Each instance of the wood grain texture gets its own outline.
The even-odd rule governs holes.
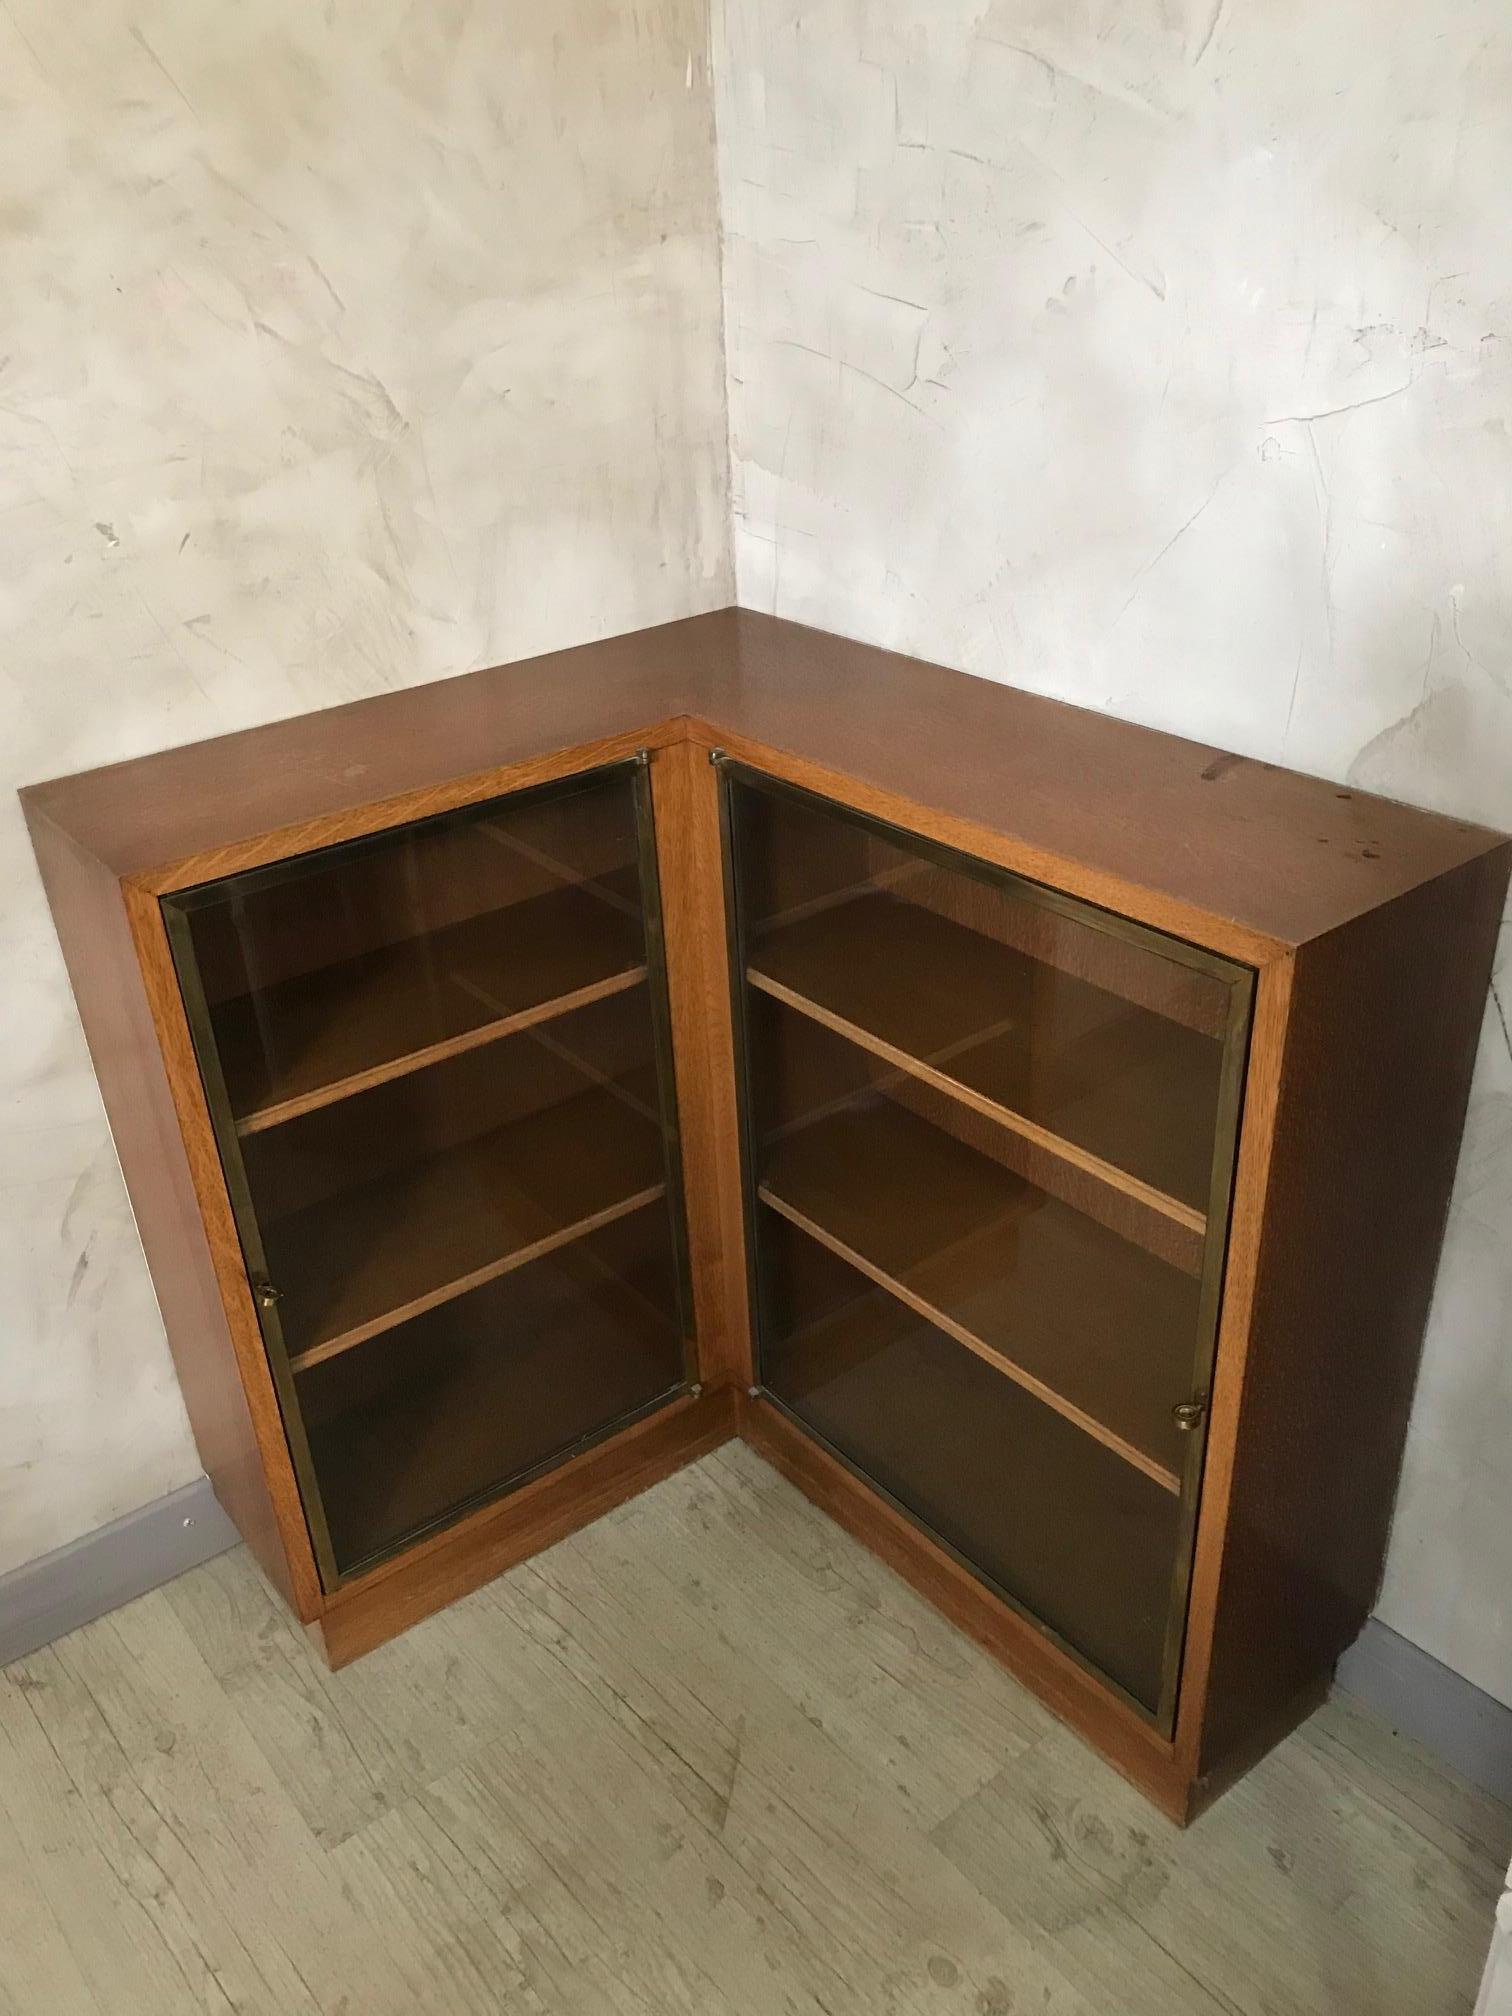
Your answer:
[[[848,1020],[815,1002],[811,997],[752,967],[749,981],[783,1004],[809,1016],[827,1028],[972,1109],[994,1124],[1008,1129],[1044,1155],[1066,1164],[1087,1178],[1119,1192],[1199,1238],[1206,1234],[1206,1214],[1031,1120],[1011,1106],[961,1082],[954,1073],[938,1069],[914,1053],[872,1033],[865,1025]]]
[[[595,1087],[318,1204],[264,1232],[281,1294],[280,1317],[297,1365],[320,1362],[629,1214],[664,1193],[659,1131],[600,1087]]]
[[[610,1440],[566,1462],[497,1503],[474,1514],[363,1577],[347,1582],[330,1597],[312,1629],[333,1668],[345,1665],[582,1526],[729,1439],[735,1428],[734,1395],[727,1387],[674,1401]]]
[[[1297,956],[1237,1419],[1199,1757],[1202,1773],[1221,1770],[1226,1755],[1323,1675],[1360,1630],[1377,1595],[1406,1426],[1446,1215],[1512,849],[1504,847],[1308,946]]]
[[[636,921],[572,885],[520,903],[215,1004],[212,1010],[223,1071],[239,1133],[255,1133],[635,985],[646,976]]]
[[[477,772],[442,783],[431,784],[381,802],[329,813],[179,859],[166,867],[123,878],[153,894],[166,894],[419,820],[575,776],[593,768],[624,762],[641,751],[679,738],[675,724],[666,723],[654,729],[639,729],[577,745],[559,752]]]
[[[770,1150],[759,1198],[912,1309],[1172,1492],[1178,1491],[1181,1439],[1171,1420],[1172,1405],[1190,1396],[1197,1313],[1196,1283],[1053,1202],[885,1100],[862,1113],[836,1114],[790,1136]]]
[[[680,740],[689,716],[695,735],[765,769],[1094,902],[1252,963],[1318,935],[1486,851],[1495,837],[1475,827],[751,611],[725,610],[29,787],[28,798],[122,877],[146,877],[158,890],[283,856]]]
[[[705,716],[709,736],[767,769],[1106,907],[1252,964],[1314,936],[1486,851],[1496,838],[1484,829],[816,630],[749,611],[737,611],[732,647],[717,660]]]
[[[1010,950],[897,894],[878,891],[776,930],[756,929],[749,948],[751,983],[1018,1132],[1025,1138],[1200,1234],[1204,1229],[1220,1048],[1168,1019]]]
[[[221,1502],[273,1583],[295,1607],[309,1614],[317,1597],[314,1573],[274,1395],[269,1381],[187,1037],[176,1047],[171,1032],[183,1021],[167,947],[140,928],[136,938],[117,878],[30,805],[30,829],[201,1459]]]
[[[1178,1755],[1191,1780],[1197,1778],[1215,1611],[1232,1487],[1246,1356],[1251,1336],[1267,1190],[1274,1155],[1281,1068],[1290,1020],[1294,960],[1290,957],[1274,961],[1258,975],[1253,1008],[1245,1095],[1230,1211],[1223,1291],[1214,1358],[1200,1502],[1195,1533],[1175,1738]]]
[[[735,1384],[743,1391],[752,1381],[732,1016],[726,947],[724,875],[720,842],[717,776],[704,751],[687,742],[658,752],[652,764],[660,884],[691,1262],[702,1380],[706,1385]]]
[[[704,687],[707,662],[729,619],[701,617],[336,707],[32,787],[30,796],[123,879],[179,870],[178,886],[365,833],[634,755],[638,748],[682,738],[678,719]]]
[[[911,1073],[903,1073],[885,1085],[889,1098],[949,1136],[1147,1253],[1194,1278],[1201,1274],[1206,1244],[1205,1218],[1200,1230],[1150,1206],[1135,1188],[1106,1182],[1060,1154],[999,1123],[971,1103],[959,1099]]]
[[[239,1549],[0,1675],[0,2004],[7,2016],[195,2016],[232,2007],[261,2016],[394,2016],[566,2012],[578,2016],[1019,2016],[1429,2016],[1469,2009],[1506,1853],[1512,1815],[1338,1698],[1188,1833],[1167,1826],[993,1661],[747,1449],[730,1444],[345,1671],[330,1673]]]
[[[954,1867],[968,1874],[1023,1936],[1041,1938],[1081,1993],[1109,2012],[1150,2003],[1170,2012],[1243,2011],[1245,2016],[1341,2016],[1341,2012],[1467,2012],[1471,1953],[1482,1945],[1479,1905],[1464,1896],[1426,1901],[1416,1886],[1418,1837],[1392,1823],[1378,1803],[1384,1788],[1378,1764],[1390,1741],[1381,1730],[1367,1753],[1341,1751],[1339,1739],[1360,1744],[1365,1732],[1337,1702],[1322,1711],[1213,1812],[1182,1836],[1157,1826],[1128,1788],[1111,1782],[1095,1801],[1067,1782],[1075,1746],[1062,1731],[1004,1770],[935,1829],[931,1837]],[[1458,1941],[1465,1952],[1446,1978],[1442,1956]],[[1464,1847],[1438,1834],[1446,1852],[1457,1858]],[[1424,1829],[1438,1833],[1426,1810]]]

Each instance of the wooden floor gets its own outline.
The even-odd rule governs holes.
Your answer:
[[[1442,2016],[1471,2006],[1512,1831],[1512,1815],[1343,1702],[1334,1702],[1184,1836],[1174,1831],[958,1634],[736,1444],[340,1675],[328,1675],[238,1551],[0,1674],[0,2008],[9,2016],[171,2016],[195,2010],[291,2016],[471,2016],[471,2012],[682,2016],[939,2012],[939,2016],[1212,2016]]]

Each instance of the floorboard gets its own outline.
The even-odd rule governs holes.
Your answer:
[[[9,2016],[173,2016],[202,2010],[252,2016],[492,2016],[1005,2016],[1030,2010],[1056,2016],[1448,2016],[1471,2008],[1512,1832],[1512,1814],[1344,1699],[1330,1704],[1183,1835],[1170,1827],[984,1656],[741,1446],[733,1444],[339,1675],[329,1674],[239,1550],[0,1673],[0,2013]]]

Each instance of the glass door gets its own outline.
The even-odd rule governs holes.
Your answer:
[[[631,762],[208,884],[164,899],[170,940],[318,1560],[328,1586],[578,1450],[681,1390],[692,1376],[681,1202],[647,767]]]
[[[1173,1721],[1252,987],[1250,971],[728,764],[726,797],[760,1384],[765,1394],[1163,1727]]]

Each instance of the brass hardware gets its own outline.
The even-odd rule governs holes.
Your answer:
[[[704,1389],[702,1383],[698,1382],[694,1382],[688,1387],[689,1397],[696,1399],[702,1397]]]
[[[281,1298],[281,1291],[270,1281],[263,1280],[254,1283],[254,1296],[260,1308],[270,1310],[275,1307]]]
[[[727,752],[721,747],[710,747],[708,754],[710,764],[716,767],[723,765],[728,761]]]
[[[1205,1415],[1205,1403],[1201,1401],[1188,1401],[1174,1406],[1172,1410],[1172,1418],[1178,1429],[1183,1432],[1190,1432],[1200,1425]]]
[[[649,748],[642,747],[635,752],[633,761],[642,768],[649,767],[652,755]]]

